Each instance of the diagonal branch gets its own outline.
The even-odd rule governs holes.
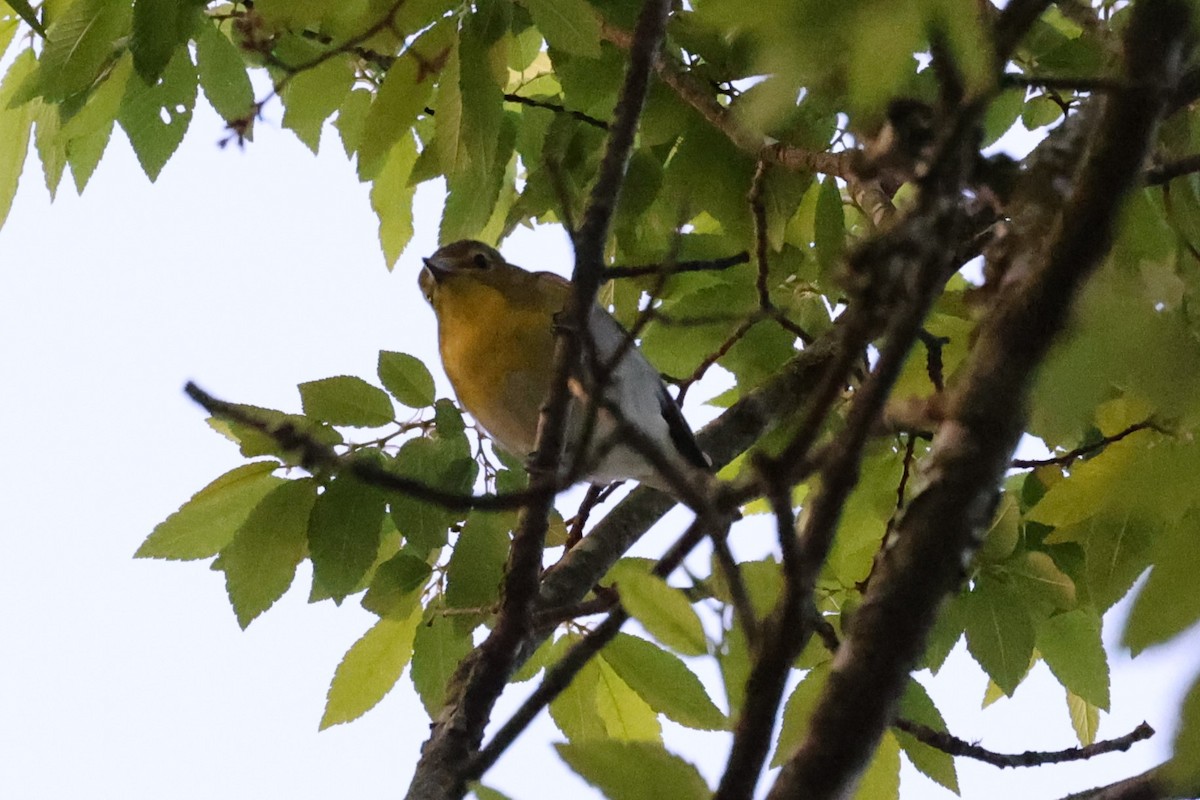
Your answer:
[[[492,631],[480,646],[462,660],[448,684],[446,702],[423,749],[407,797],[412,800],[461,797],[466,791],[466,765],[480,744],[492,708],[515,668],[521,647],[533,632],[532,607],[537,596],[545,538],[554,492],[542,492],[522,508],[512,542],[501,594],[501,606]],[[669,0],[645,0],[630,48],[630,62],[610,129],[605,153],[580,228],[574,238],[576,257],[572,288],[555,347],[552,384],[538,421],[535,448],[529,468],[534,477],[557,474],[565,443],[565,426],[570,395],[567,378],[582,354],[581,334],[588,322],[603,271],[603,252],[649,86],[651,69],[663,39],[670,6]]]

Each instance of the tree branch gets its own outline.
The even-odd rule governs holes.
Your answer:
[[[1113,752],[1126,751],[1135,743],[1148,739],[1154,735],[1155,730],[1144,721],[1129,733],[1117,738],[1098,742],[1082,747],[1069,748],[1058,751],[1029,751],[1013,754],[1006,754],[993,752],[936,729],[903,719],[898,719],[894,724],[897,729],[908,733],[923,743],[952,756],[968,757],[1001,768],[1029,767],[1083,760]]]
[[[533,634],[532,613],[538,590],[548,516],[555,495],[545,491],[521,509],[512,543],[502,588],[500,609],[489,637],[460,663],[449,683],[445,705],[434,722],[407,794],[408,800],[430,800],[462,797],[466,788],[466,765],[480,744],[492,708],[516,666],[521,646]],[[557,474],[565,444],[565,425],[570,395],[567,378],[582,356],[581,332],[586,329],[601,279],[604,249],[641,114],[649,88],[650,72],[664,35],[670,0],[645,0],[630,48],[630,61],[609,132],[606,148],[581,226],[574,238],[576,258],[571,291],[555,346],[552,383],[538,422],[534,452],[529,468],[533,477]]]
[[[1125,40],[1130,83],[1157,87],[1156,91],[1118,92],[1107,105],[1074,193],[1041,266],[1006,278],[1005,293],[984,323],[922,470],[921,490],[909,504],[879,562],[879,568],[839,650],[804,742],[783,768],[769,798],[800,797],[812,800],[843,796],[850,791],[894,714],[909,674],[919,658],[941,602],[956,588],[991,518],[995,497],[1025,423],[1025,402],[1034,371],[1066,321],[1073,298],[1109,248],[1121,203],[1134,184],[1167,99],[1167,87],[1179,64],[1191,13],[1184,0],[1146,0],[1135,5]]]

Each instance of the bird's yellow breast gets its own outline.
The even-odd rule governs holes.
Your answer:
[[[523,292],[509,286],[503,291],[481,280],[450,280],[440,287],[434,305],[439,324],[439,346],[444,368],[462,405],[496,441],[519,458],[533,451],[539,409],[549,387],[554,347],[554,303],[559,301],[543,292]]]

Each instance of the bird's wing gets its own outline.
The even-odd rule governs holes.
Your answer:
[[[669,435],[677,450],[690,464],[708,472],[711,468],[711,461],[699,447],[695,439],[694,434],[681,412],[677,403],[660,381],[659,385],[660,393],[660,406],[662,414],[667,423]]]

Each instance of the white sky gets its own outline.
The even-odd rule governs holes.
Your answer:
[[[152,187],[142,176],[123,134],[117,133],[84,198],[76,198],[68,175],[52,207],[33,157],[0,240],[0,409],[7,456],[0,460],[0,533],[7,573],[0,587],[0,797],[27,800],[69,797],[269,798],[399,797],[411,773],[428,722],[406,678],[378,707],[356,722],[317,733],[326,687],[343,653],[374,621],[357,603],[306,605],[309,575],[303,566],[290,594],[242,633],[227,605],[222,577],[203,562],[134,561],[131,554],[151,529],[205,483],[242,462],[234,447],[206,427],[203,413],[180,392],[188,378],[223,398],[298,411],[297,382],[350,373],[372,379],[378,349],[409,351],[435,366],[433,318],[414,287],[419,255],[433,251],[440,193],[420,192],[419,233],[392,275],[384,269],[367,196],[329,129],[318,159],[276,125],[277,105],[246,151],[218,148],[222,124],[205,106],[198,112],[183,148]],[[1200,636],[1189,641],[1130,663],[1114,661],[1113,714],[1101,723],[1101,738],[1124,734],[1144,718],[1161,731],[1152,742],[1087,763],[1008,772],[959,760],[965,798],[1054,797],[1141,771],[1166,756],[1177,701],[1198,661]],[[1040,666],[1013,701],[977,711],[986,681],[960,647],[940,677],[928,683],[955,734],[1001,752],[1074,746],[1061,692]],[[519,798],[590,796],[545,744],[560,737],[543,717],[484,781]],[[515,263],[566,271],[569,257],[561,234],[521,232],[503,249]],[[714,782],[726,751],[721,739],[667,725],[669,737]],[[905,771],[907,796],[951,797],[910,770]]]

